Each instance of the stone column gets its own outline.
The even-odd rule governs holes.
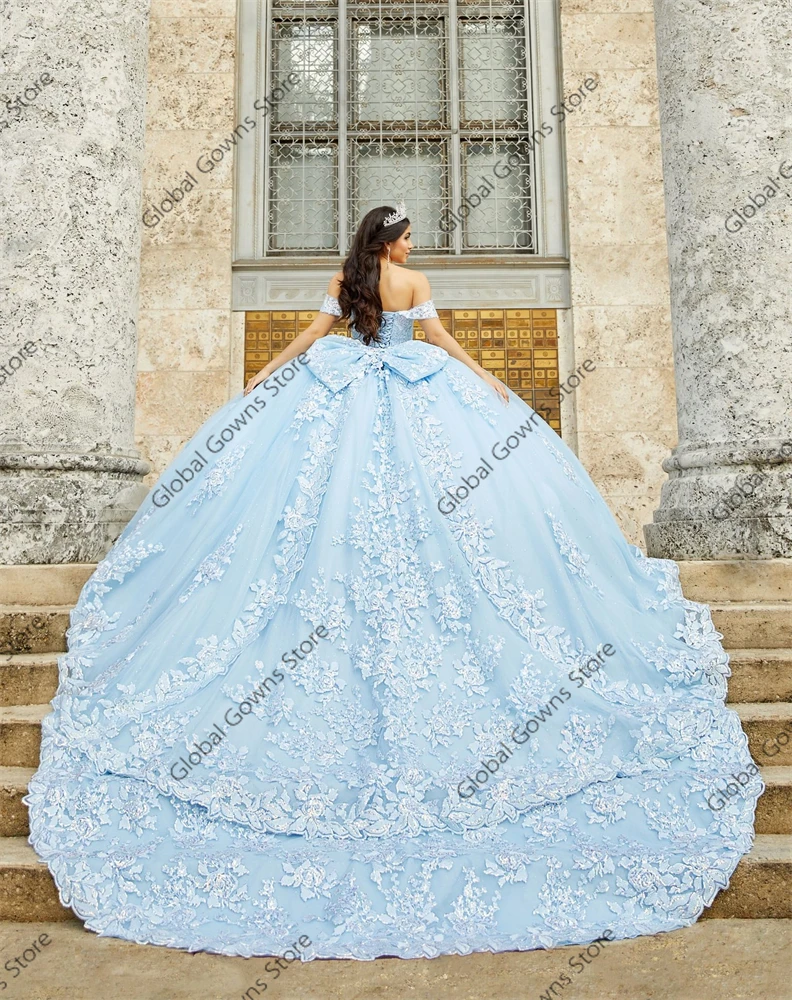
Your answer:
[[[792,284],[792,152],[789,103],[789,41],[792,28],[792,0],[655,0],[657,53],[669,259],[679,443],[663,466],[669,474],[653,524],[645,526],[649,555],[681,559],[792,557]]]
[[[148,0],[76,0],[62,6],[46,0],[27,0],[5,10],[0,28],[4,71],[0,79],[0,149],[5,193],[0,205],[0,533],[3,564],[91,562],[105,553],[146,493],[141,481],[148,469],[134,446],[136,323],[140,260],[141,175],[145,118]]]

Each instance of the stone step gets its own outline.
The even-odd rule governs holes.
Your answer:
[[[724,635],[723,644],[725,649],[792,649],[792,603],[788,602],[778,603],[732,603],[711,605],[712,615],[715,628]]]
[[[702,916],[719,918],[736,917],[748,919],[792,919],[792,835],[756,835],[752,851],[740,861],[728,888],[720,893],[712,906]],[[50,920],[68,920],[74,915],[60,904],[54,883],[45,864],[40,862],[32,848],[23,837],[0,838],[0,921],[28,922]]]
[[[731,674],[728,683],[728,702],[733,703],[786,702],[792,701],[792,650],[744,649],[729,650]]]
[[[37,704],[37,705],[14,706],[0,708],[0,766],[32,768],[38,767],[41,737],[41,721],[50,711],[50,705]]]
[[[757,834],[792,835],[792,766],[761,767],[761,773],[766,786],[765,791],[758,801],[755,819],[755,830]]]
[[[71,607],[76,603],[81,589],[96,567],[93,563],[70,563],[72,564],[6,565],[0,566],[0,592],[6,605],[59,605]]]
[[[26,794],[29,783],[36,770],[32,768],[12,767],[0,767],[0,837],[15,837],[26,836],[29,832],[29,821],[27,807],[22,801],[22,797]]]
[[[739,715],[743,728],[747,735],[751,754],[759,767],[780,766],[792,765],[792,703],[750,703],[748,704],[735,704],[730,706]]]
[[[59,921],[73,919],[75,913],[61,904],[57,889],[46,865],[39,860],[33,849],[24,837],[0,837],[0,921],[13,921],[28,922],[36,920]]]
[[[752,851],[740,861],[726,890],[721,891],[714,901],[712,906],[701,915],[705,918],[778,919],[792,919],[792,835],[756,835]]]
[[[734,602],[764,602],[777,603],[789,600],[792,593],[792,559],[678,561],[681,585],[687,599],[708,604]]]
[[[58,682],[58,653],[29,653],[31,654],[0,655],[0,706],[16,706],[48,703],[55,695]]]
[[[792,834],[792,766],[784,767],[764,767],[761,772],[766,785],[766,790],[757,803],[755,828],[758,834]],[[29,832],[27,808],[22,801],[34,772],[34,768],[0,767],[0,837],[11,837],[26,836]]]
[[[65,634],[69,624],[69,607],[64,605],[12,605],[0,606],[0,654],[45,653],[66,651],[66,641]]]

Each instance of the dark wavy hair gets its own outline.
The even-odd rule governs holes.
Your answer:
[[[348,328],[353,324],[366,345],[379,340],[379,332],[383,311],[381,298],[379,293],[380,263],[379,255],[385,243],[398,239],[406,230],[410,223],[408,217],[387,227],[382,225],[387,216],[394,213],[395,209],[390,206],[380,206],[369,211],[362,220],[355,235],[352,247],[344,262],[339,299],[342,317],[348,319]]]

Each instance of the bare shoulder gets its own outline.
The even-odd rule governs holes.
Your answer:
[[[338,299],[341,286],[341,282],[343,278],[343,271],[339,270],[330,279],[327,290],[328,294]]]
[[[420,304],[427,300],[431,297],[431,289],[429,280],[423,272],[413,270],[410,274],[413,293],[413,300],[414,304]]]

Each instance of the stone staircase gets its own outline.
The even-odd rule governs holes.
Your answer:
[[[757,805],[755,849],[739,864],[728,889],[720,894],[704,917],[792,918],[792,559],[750,562],[692,562],[679,564],[684,592],[690,599],[709,603],[731,659],[729,699],[740,716],[756,763],[761,767],[767,790]],[[87,565],[0,567],[0,711],[0,921],[38,922],[72,919],[72,912],[62,906],[47,867],[39,862],[27,842],[28,824],[26,808],[21,801],[38,760],[41,722],[57,687],[57,654],[64,651],[69,612],[93,567]]]

